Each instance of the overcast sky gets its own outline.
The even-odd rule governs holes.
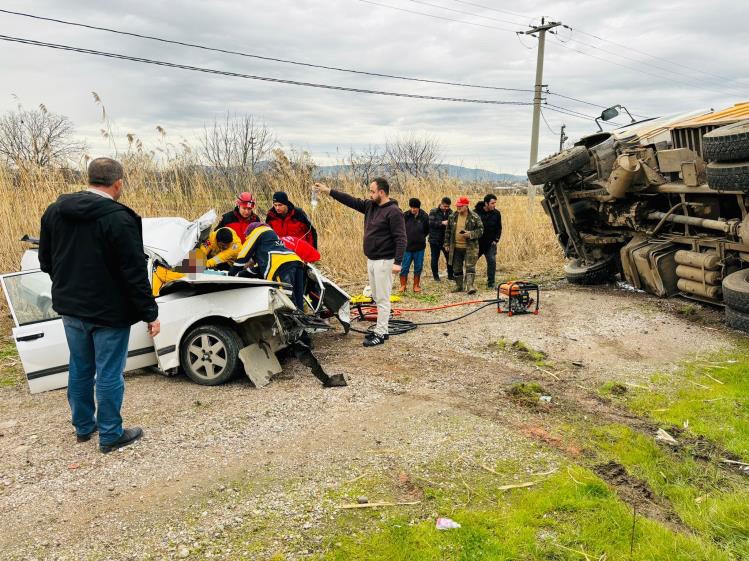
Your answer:
[[[651,116],[710,107],[719,108],[749,99],[749,4],[746,0],[678,1],[601,0],[499,2],[491,0],[372,0],[380,4],[436,16],[410,13],[355,0],[194,1],[97,1],[3,0],[0,8],[253,54],[382,73],[491,86],[530,89],[534,84],[537,40],[529,37],[518,38],[512,30],[524,30],[544,16],[572,27],[547,38],[544,81],[552,91],[604,106],[622,104],[638,115]],[[399,98],[325,90],[192,72],[13,43],[0,43],[0,111],[44,104],[52,111],[69,116],[95,156],[111,150],[101,138],[101,113],[90,92],[99,93],[123,147],[126,133],[135,133],[152,147],[157,143],[156,126],[165,128],[169,142],[196,142],[203,125],[226,113],[251,114],[268,124],[283,145],[308,150],[319,164],[334,163],[350,151],[409,134],[432,136],[440,142],[444,162],[510,173],[524,173],[528,163],[532,107],[485,105]],[[0,13],[0,34],[234,72],[332,85],[426,95],[530,102],[533,94],[419,83],[321,70],[165,44]],[[540,156],[556,151],[563,122],[572,140],[596,129],[593,121],[545,110],[548,126],[542,122]],[[546,96],[549,103],[589,115],[600,114],[600,108],[555,96]],[[586,33],[621,44],[604,42]]]

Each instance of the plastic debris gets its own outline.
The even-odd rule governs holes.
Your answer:
[[[542,395],[538,398],[540,402],[549,403],[552,401],[552,397],[548,395]]]
[[[447,530],[459,528],[462,526],[453,520],[445,517],[441,517],[436,519],[436,530]]]
[[[664,430],[659,428],[655,436],[656,440],[660,441],[673,446],[678,445],[678,441],[674,437]]]

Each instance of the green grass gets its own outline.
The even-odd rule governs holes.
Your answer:
[[[686,427],[690,433],[703,436],[719,444],[727,450],[749,462],[749,357],[749,345],[743,345],[738,352],[718,355],[708,359],[687,364],[679,371],[673,374],[658,374],[651,378],[652,390],[635,389],[626,401],[635,412],[647,415],[663,424]]]
[[[328,561],[434,561],[447,559],[464,560],[569,560],[590,559],[685,560],[728,560],[728,555],[696,537],[676,533],[653,521],[638,517],[635,530],[633,554],[630,558],[630,545],[632,537],[632,514],[628,506],[619,500],[602,480],[584,468],[571,466],[540,482],[536,487],[503,492],[495,490],[499,482],[484,483],[476,492],[491,498],[474,508],[459,508],[449,515],[463,527],[443,532],[435,530],[435,518],[415,519],[412,514],[396,514],[386,517],[377,531],[334,536],[328,540],[330,551],[319,558]],[[341,513],[338,518],[346,519],[351,513]]]
[[[534,363],[537,367],[549,367],[553,366],[547,360],[547,354],[542,351],[534,349],[529,345],[521,340],[517,340],[511,343],[506,338],[501,338],[489,347],[495,346],[502,351],[512,351],[516,356],[522,360]]]
[[[0,347],[0,388],[19,387],[25,382],[25,378],[21,364],[13,341],[4,343]]]

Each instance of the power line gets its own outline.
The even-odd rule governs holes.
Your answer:
[[[246,74],[181,64],[101,51],[45,42],[22,38],[0,35],[0,40],[86,54],[116,59],[205,73],[291,85],[350,92],[428,100],[498,105],[520,105],[524,106],[531,105],[531,102],[477,99],[435,96],[422,95],[347,87],[325,84],[299,81]]]
[[[477,17],[485,19],[502,23],[507,23],[511,25],[522,25],[516,22],[492,17],[456,9],[451,8],[428,2],[421,0],[409,0],[410,2],[444,10],[455,13]]]
[[[595,122],[597,118],[568,108],[547,103],[544,106],[545,109],[549,111],[560,113],[570,116]],[[611,121],[603,121],[603,124],[616,127],[625,126],[621,123]]]
[[[550,132],[555,135],[558,134],[558,133],[554,131],[548,122],[542,110],[540,113],[543,120]]]
[[[274,62],[341,72],[385,78],[434,84],[493,90],[504,91],[532,92],[535,90],[529,89],[511,88],[446,81],[396,75],[309,63],[287,59],[258,55],[249,53],[174,40],[132,32],[80,23],[72,21],[40,16],[22,12],[0,9],[0,13],[2,13],[82,28],[122,35],[203,50],[228,54]]]
[[[659,74],[643,70],[639,68],[623,64],[586,52],[562,42],[557,39],[558,43],[564,48],[568,49],[589,57],[593,58],[643,74],[658,78],[660,80],[665,80],[699,89],[706,91],[711,91],[723,94],[727,93],[727,90],[720,90],[703,86],[699,84],[687,82]],[[733,92],[733,95],[742,95],[737,92]]]
[[[603,109],[607,109],[608,107],[588,101],[573,97],[557,93],[558,92],[547,91],[544,95],[550,95],[573,101],[587,105]],[[647,119],[649,117],[635,113],[632,113],[633,116],[639,117],[643,119]]]
[[[627,56],[621,53],[608,50],[594,44],[581,41],[579,39],[571,38],[566,41],[562,41],[557,35],[556,40],[563,44],[573,41],[580,45],[599,50],[604,53],[637,63],[638,64],[643,64],[661,71],[684,77],[690,78],[694,75],[674,70],[656,64],[644,62],[639,59]],[[681,81],[682,83],[702,88],[704,87],[701,83],[692,81],[688,82]],[[627,67],[635,70],[639,70],[632,67]],[[732,93],[739,95],[736,91]],[[712,90],[716,92],[720,90]]]
[[[476,23],[446,17],[419,11],[402,8],[376,2],[369,0],[358,0],[361,2],[381,7],[387,8],[412,14],[424,16],[442,20],[454,22],[488,29],[493,29],[515,33],[515,30],[495,26]]]
[[[576,28],[570,27],[571,30],[614,45],[625,48],[629,50],[653,59],[662,61],[684,68],[693,72],[695,71],[710,76],[719,78],[724,80],[731,81],[731,79],[723,76],[703,71],[665,58],[656,56],[651,54],[634,48],[630,45],[625,45],[584,31]]]
[[[487,6],[466,1],[462,0],[452,0],[455,2],[461,4],[468,5],[500,13],[504,13],[510,15],[512,15],[526,19],[534,19],[526,15],[511,11],[492,7]]]

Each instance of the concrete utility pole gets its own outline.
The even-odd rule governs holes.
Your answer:
[[[545,35],[547,31],[561,25],[561,22],[550,22],[546,23],[543,17],[540,25],[524,32],[527,35],[533,35],[538,32],[538,48],[535,85],[534,104],[530,159],[530,168],[538,161],[538,147],[542,88],[545,39]]]

